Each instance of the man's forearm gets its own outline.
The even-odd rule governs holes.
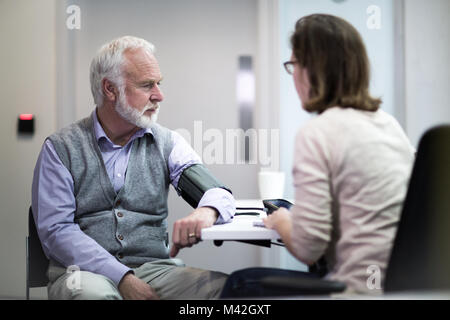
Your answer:
[[[77,224],[70,228],[66,227],[63,230],[57,231],[53,234],[50,234],[42,239],[43,246],[49,249],[49,258],[54,260],[66,267],[70,265],[75,265],[83,271],[88,271],[93,273],[100,274],[110,279],[117,285],[125,274],[132,270],[121,263],[113,256],[96,242],[79,229]]]

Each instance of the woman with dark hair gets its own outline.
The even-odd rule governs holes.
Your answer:
[[[291,60],[284,64],[287,72],[292,75],[298,95],[305,110],[318,115],[301,128],[296,136],[293,175],[295,191],[295,203],[290,210],[281,208],[264,220],[266,227],[274,229],[279,233],[289,252],[303,263],[312,265],[324,256],[328,271],[324,278],[344,282],[347,286],[347,293],[382,293],[382,287],[367,284],[373,270],[379,271],[380,281],[382,285],[406,190],[414,157],[414,150],[405,134],[395,119],[380,109],[381,100],[369,95],[369,62],[364,44],[357,30],[345,20],[331,15],[315,14],[300,19],[291,38],[292,52]],[[289,277],[295,276],[314,277],[314,274],[277,269],[261,268],[251,268],[232,273],[225,286],[222,297],[230,297],[283,295],[283,292],[266,291],[258,282],[262,277],[273,275]]]

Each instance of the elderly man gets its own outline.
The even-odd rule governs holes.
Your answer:
[[[142,39],[127,36],[115,40],[102,47],[91,63],[91,88],[97,108],[87,117],[51,135],[44,143],[35,168],[32,190],[32,209],[44,251],[50,260],[48,293],[50,299],[172,299],[184,298],[205,299],[218,297],[227,276],[222,273],[186,267],[179,259],[174,258],[181,248],[192,246],[199,241],[201,229],[215,224],[228,222],[234,214],[235,206],[231,193],[209,174],[202,165],[200,159],[182,137],[173,131],[156,124],[156,119],[163,96],[160,86],[162,78],[158,63],[154,55],[154,46]],[[167,230],[167,202],[169,183],[196,209],[192,213],[174,223],[170,253]],[[200,197],[191,194],[197,176],[204,176],[210,187],[200,191]],[[66,270],[70,266],[81,271],[74,275]],[[194,169],[196,174],[187,174]]]

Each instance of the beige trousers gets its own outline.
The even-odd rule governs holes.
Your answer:
[[[215,299],[219,298],[222,288],[228,276],[223,273],[187,267],[178,259],[164,259],[146,263],[137,268],[133,269],[136,276],[150,285],[156,292],[161,299]],[[51,262],[48,271],[49,280],[48,289],[48,297],[52,300],[89,300],[122,299],[117,287],[111,280],[104,276],[86,271],[79,271],[77,274],[68,272],[66,269]]]

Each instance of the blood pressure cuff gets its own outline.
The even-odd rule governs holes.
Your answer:
[[[226,190],[232,193],[230,189],[227,188],[209,172],[209,170],[201,164],[196,164],[191,166],[184,170],[178,182],[177,190],[179,195],[186,201],[194,208],[197,208],[198,204],[206,191],[213,188],[221,188]]]

